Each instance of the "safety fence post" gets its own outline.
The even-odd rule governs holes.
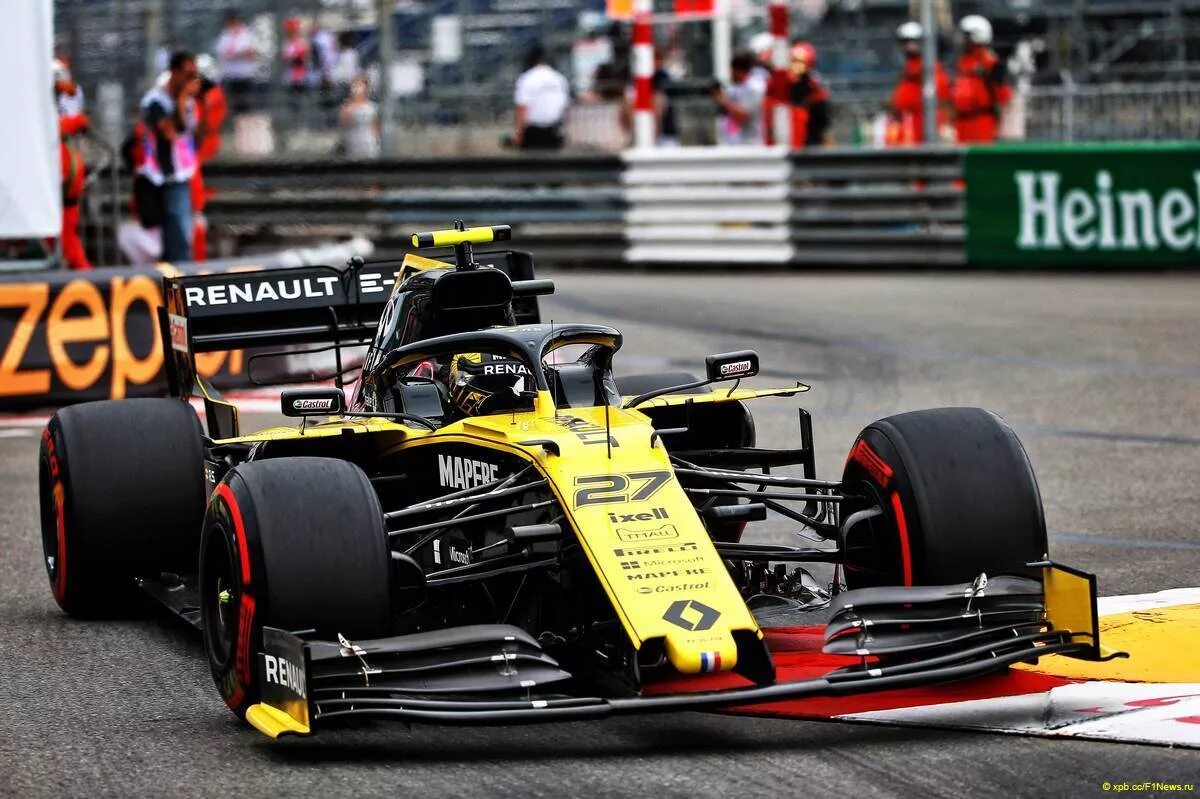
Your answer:
[[[770,32],[773,38],[772,49],[772,74],[768,93],[774,100],[768,144],[773,143],[789,147],[791,143],[791,107],[788,81],[789,53],[788,8],[786,0],[771,0],[769,8],[770,22]]]
[[[633,46],[632,58],[633,66],[634,96],[634,146],[640,148],[653,147],[656,136],[656,124],[652,81],[654,72],[654,48],[651,16],[652,8],[652,0],[634,0]]]

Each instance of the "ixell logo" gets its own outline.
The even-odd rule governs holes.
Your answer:
[[[1156,194],[1144,188],[1115,186],[1111,173],[1106,170],[1097,170],[1093,185],[1085,187],[1064,185],[1061,173],[1053,170],[1015,171],[1019,206],[1019,228],[1016,244],[1022,250],[1130,251],[1167,249],[1177,251],[1200,248],[1200,171],[1192,172],[1189,190],[1177,186]]]

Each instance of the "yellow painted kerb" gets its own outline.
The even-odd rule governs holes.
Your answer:
[[[1018,666],[1025,669],[1070,679],[1078,679],[1157,683],[1200,683],[1200,604],[1190,604],[1146,609],[1107,615],[1100,618],[1101,643],[1104,648],[1126,652],[1130,656],[1099,663],[1055,656],[1043,658],[1036,666]]]

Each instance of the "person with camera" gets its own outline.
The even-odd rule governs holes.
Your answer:
[[[189,184],[198,164],[194,138],[197,121],[195,97],[201,87],[195,58],[190,52],[178,51],[171,56],[167,79],[147,92],[139,106],[143,132],[140,152],[140,164],[135,185],[137,203],[144,227],[154,227],[154,221],[160,221],[162,229],[162,259],[169,262],[184,262],[192,259],[192,213]]]
[[[767,87],[756,69],[756,61],[752,53],[740,53],[731,60],[731,85],[727,91],[719,83],[714,86],[712,96],[721,116],[718,125],[718,136],[721,143],[734,145],[762,143],[762,119],[763,101]]]

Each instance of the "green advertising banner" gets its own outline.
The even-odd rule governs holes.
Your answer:
[[[1054,265],[1082,267],[1200,266],[1200,143],[1163,143],[1011,144],[968,148],[965,161],[967,258],[970,263],[987,266]]]

